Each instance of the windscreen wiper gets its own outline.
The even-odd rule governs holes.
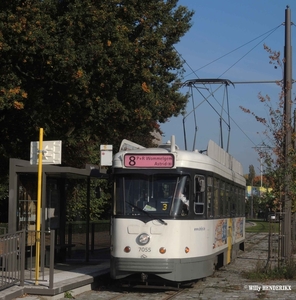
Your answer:
[[[157,219],[161,223],[165,225],[167,225],[167,224],[163,219],[156,217],[152,215],[148,212],[137,206],[127,201],[125,202],[127,203],[132,206],[132,207],[137,209],[139,211],[144,213],[152,219]]]

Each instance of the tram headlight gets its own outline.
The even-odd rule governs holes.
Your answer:
[[[186,254],[189,253],[190,250],[189,247],[185,247],[185,252]]]
[[[144,233],[140,234],[137,238],[137,240],[136,240],[139,245],[144,245],[148,244],[150,240],[150,236],[146,233]]]
[[[127,245],[124,249],[124,252],[129,253],[131,250],[132,249],[128,246]]]
[[[165,254],[166,252],[166,248],[165,247],[161,247],[159,250],[159,251],[161,254]]]

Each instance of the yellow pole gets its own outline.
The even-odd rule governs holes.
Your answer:
[[[38,165],[38,182],[37,201],[36,222],[36,249],[35,270],[35,285],[38,285],[39,271],[40,250],[40,225],[41,200],[42,179],[42,158],[43,152],[42,154],[43,142],[43,128],[40,128],[39,140]]]

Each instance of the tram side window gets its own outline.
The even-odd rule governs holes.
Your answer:
[[[225,204],[225,182],[221,181],[220,182],[220,191],[219,208],[219,216],[224,216],[225,214],[224,206]]]
[[[215,178],[214,179],[214,194],[213,192],[214,200],[213,198],[214,202],[214,217],[220,216],[219,215],[219,179]]]
[[[117,180],[115,186],[114,184],[114,189],[115,197],[114,197],[116,200],[114,204],[113,210],[113,214],[116,215],[116,214],[120,215],[125,214],[124,200],[123,202],[122,200],[123,190],[123,186],[122,181]]]
[[[241,216],[242,212],[242,204],[241,199],[242,201],[241,196],[241,190],[242,189],[238,188],[238,192],[237,196],[238,202],[238,215]]]
[[[241,210],[240,212],[241,216],[244,216],[244,190],[242,189],[240,189],[240,200]]]
[[[230,215],[230,196],[229,185],[227,182],[225,185],[225,215],[228,216]]]
[[[186,177],[186,182],[182,193],[183,195],[183,209],[181,213],[181,216],[184,216],[188,215],[189,211],[189,197],[190,199],[189,192],[190,182],[189,177]]]
[[[194,213],[199,215],[203,215],[204,214],[204,210],[205,192],[205,180],[204,176],[197,175],[196,177],[195,175],[194,190],[195,199],[194,202]]]
[[[233,192],[234,188],[233,185],[230,185],[229,188],[229,207],[230,217],[233,218],[235,213],[233,209],[234,209],[233,201],[234,195],[234,190]]]
[[[232,188],[231,208],[231,216],[233,217],[237,216],[237,189],[234,185]]]
[[[213,218],[213,206],[212,202],[213,196],[213,179],[212,177],[208,177],[207,180],[207,217],[209,218]]]

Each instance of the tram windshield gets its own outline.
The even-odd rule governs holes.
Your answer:
[[[121,175],[116,177],[115,186],[115,202],[114,213],[117,215],[143,215],[148,214],[154,216],[183,216],[188,214],[189,198],[188,199],[189,183],[188,176],[168,175],[154,175],[131,174],[127,175]]]

